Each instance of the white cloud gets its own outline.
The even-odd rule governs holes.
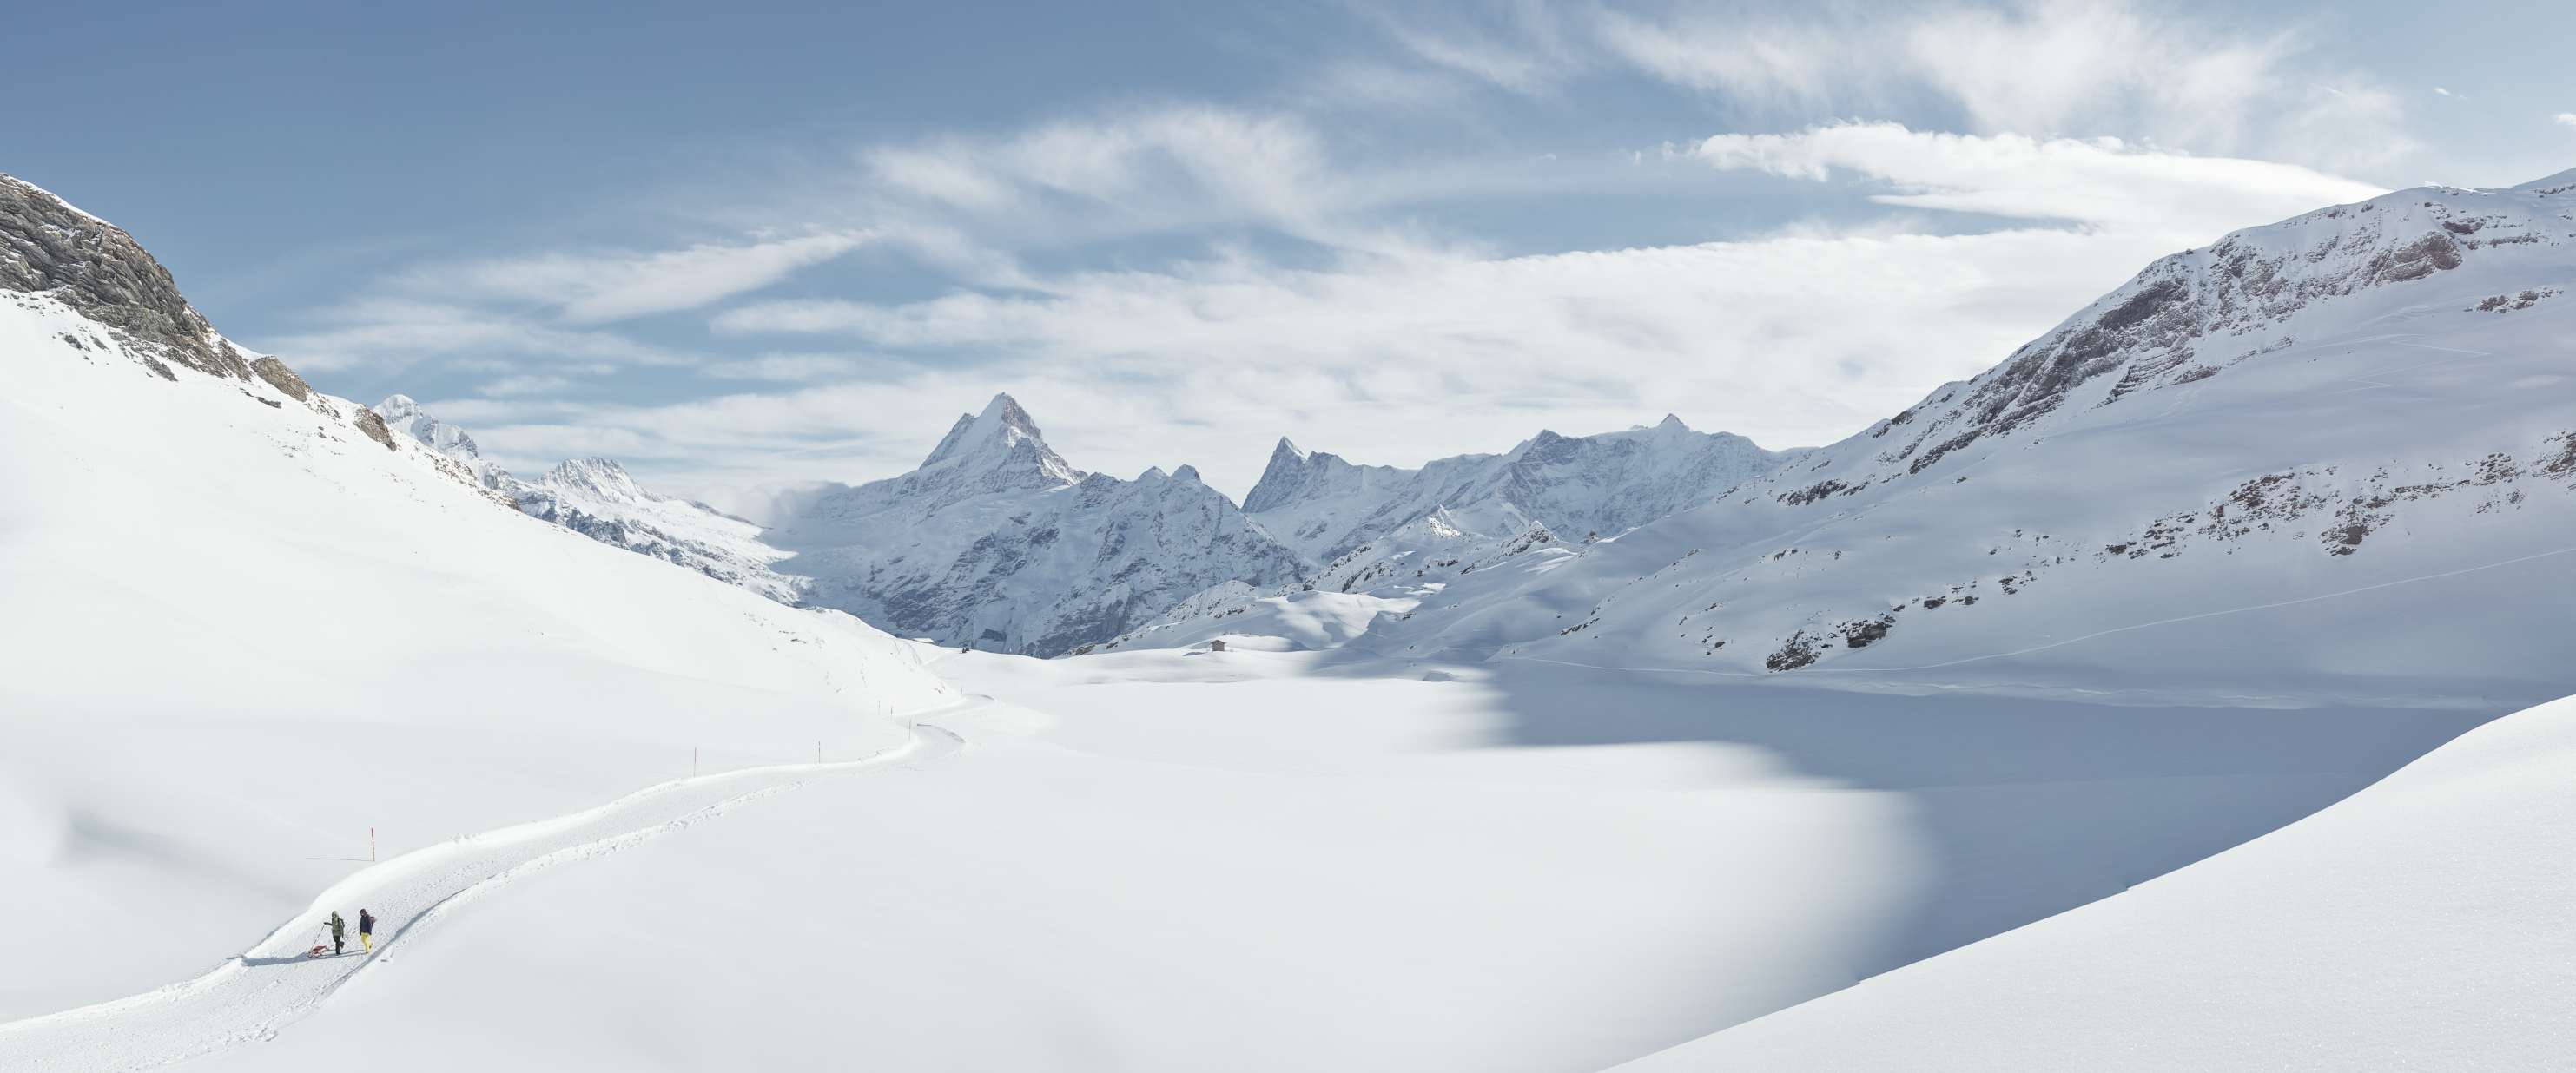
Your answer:
[[[316,328],[259,339],[260,348],[282,355],[300,369],[323,372],[360,368],[400,369],[428,361],[485,364],[504,358],[615,366],[664,366],[694,364],[696,357],[610,331],[566,328],[478,306],[403,298],[366,298],[326,308],[313,314]]]
[[[1875,186],[1878,199],[1909,210],[1998,215],[2047,223],[1974,233],[1913,233],[1885,224],[1807,227],[1733,242],[1503,258],[1448,252],[1349,255],[1329,268],[1293,268],[1241,255],[1154,269],[1078,271],[1045,277],[1033,292],[961,292],[909,303],[809,300],[755,303],[720,312],[713,325],[728,335],[801,334],[844,338],[873,350],[929,356],[908,375],[641,415],[673,437],[848,433],[851,413],[947,414],[1005,388],[1030,405],[1075,464],[1120,473],[1189,461],[1238,494],[1257,473],[1268,437],[1281,434],[1362,460],[1411,463],[1462,450],[1499,450],[1545,425],[1575,433],[1622,427],[1675,411],[1698,426],[1739,431],[1776,446],[1827,441],[1905,406],[1938,383],[1983,369],[2165,252],[2376,189],[2293,166],[2150,151],[2114,142],[1927,134],[1888,124],[1848,124],[1774,136],[1719,135],[1683,152],[1710,165],[1818,179],[1846,172]],[[834,442],[841,476],[905,469],[935,439],[940,422],[926,417],[910,432]]]
[[[1095,118],[1058,120],[1001,138],[940,138],[919,144],[874,148],[861,155],[862,166],[883,192],[975,219],[1014,225],[1072,210],[1088,214],[1094,228],[1148,230],[1220,216],[1246,215],[1288,225],[1315,217],[1320,189],[1329,174],[1320,137],[1298,118],[1197,105],[1168,105]]]
[[[869,240],[865,233],[828,233],[739,245],[702,244],[657,252],[555,253],[428,267],[404,274],[397,285],[417,292],[515,301],[553,309],[566,324],[600,324],[643,315],[695,308],[772,285],[799,269],[836,258]]]
[[[1857,27],[1771,23],[1737,18],[1675,25],[1604,9],[1594,29],[1610,54],[1660,79],[1692,89],[1724,92],[1760,104],[1830,105],[1841,54],[1862,39]]]
[[[2576,129],[2576,112],[2562,112],[2553,116],[2554,122]]]
[[[2319,70],[2289,34],[2249,35],[2119,0],[2027,0],[1997,4],[1951,4],[1903,10],[1822,7],[1790,19],[1731,10],[1686,9],[1654,18],[1603,8],[1593,15],[1592,33],[1602,51],[1631,68],[1675,85],[1719,94],[1736,113],[1758,116],[1955,111],[1970,134],[2017,133],[2041,137],[2111,133],[2204,153],[2253,153],[2334,167],[2380,165],[2416,148],[2402,130],[2404,107],[2397,95],[2343,72]]]
[[[571,386],[574,382],[571,378],[552,374],[519,374],[500,378],[486,383],[477,388],[478,393],[488,397],[509,397],[550,394]]]
[[[864,366],[856,357],[838,354],[796,353],[772,353],[746,359],[712,363],[699,369],[701,375],[722,379],[799,383],[842,379],[856,374]]]
[[[2318,206],[2360,200],[2385,190],[2282,163],[2147,151],[2109,139],[2037,139],[2016,135],[1977,136],[1913,131],[1895,123],[1819,126],[1788,135],[1717,135],[1694,146],[1688,153],[1720,169],[1753,169],[1790,177],[1824,180],[1837,171],[1858,173],[1896,188],[1874,199],[1892,205],[2033,219],[2057,219],[2158,231],[2198,243],[2232,228],[2286,217]]]

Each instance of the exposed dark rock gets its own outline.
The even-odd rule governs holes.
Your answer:
[[[274,357],[263,357],[252,362],[252,370],[261,379],[285,394],[299,401],[307,401],[311,393],[309,385],[281,361]]]
[[[1863,648],[1887,636],[1895,622],[1894,613],[1889,613],[1870,619],[1843,623],[1840,627],[1846,646],[1853,649]]]
[[[108,327],[135,348],[209,374],[247,380],[253,375],[250,365],[235,349],[214,339],[212,328],[182,297],[169,273],[123,230],[78,211],[46,192],[0,173],[0,290],[48,293],[86,317]]]
[[[1810,665],[1817,661],[1821,652],[1821,639],[1813,637],[1801,630],[1786,640],[1778,650],[1766,657],[1765,666],[1768,671],[1777,672],[1799,669]]]
[[[381,416],[371,410],[358,408],[352,420],[363,434],[385,446],[389,451],[398,449],[393,435]]]

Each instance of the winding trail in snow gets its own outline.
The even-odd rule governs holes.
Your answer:
[[[750,768],[666,782],[580,812],[486,832],[417,850],[356,872],[324,891],[311,905],[244,952],[195,978],[120,999],[0,1025],[0,1070],[125,1071],[163,1066],[276,1035],[280,1029],[312,1013],[337,990],[437,927],[448,915],[532,872],[620,851],[818,780],[912,766],[966,749],[965,738],[940,726],[916,723],[906,743],[859,760]],[[306,958],[306,949],[328,941],[324,921],[337,909],[354,929],[360,907],[377,915],[377,945],[369,954],[351,933],[346,955]]]

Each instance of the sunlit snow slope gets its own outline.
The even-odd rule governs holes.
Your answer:
[[[1777,675],[1869,688],[2081,689],[2100,699],[2237,704],[2337,701],[2489,708],[2531,703],[2576,687],[2567,652],[2568,592],[2576,590],[2576,278],[2576,172],[2505,190],[2414,189],[2303,215],[2163,259],[1993,369],[1696,510],[1653,524],[1521,585],[1433,601],[1367,639],[1384,653],[1543,660],[1751,679]]]
[[[112,998],[192,976],[255,941],[368,856],[371,829],[383,857],[504,824],[572,811],[701,768],[860,756],[906,741],[905,714],[954,697],[903,645],[840,613],[792,609],[671,565],[603,546],[497,503],[464,467],[389,432],[377,414],[312,390],[279,362],[239,352],[186,307],[164,271],[119,231],[19,182],[0,176],[0,359],[12,384],[0,403],[0,653],[0,950],[0,1021]]]
[[[2360,793],[2292,826],[2112,897],[1623,1067],[1643,1073],[1694,1070],[2163,1070],[2542,1069],[2563,1067],[2576,1042],[2576,933],[2566,893],[2576,886],[2576,779],[2576,698],[2534,707],[2475,730]]]

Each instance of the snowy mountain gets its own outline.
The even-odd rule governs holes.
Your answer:
[[[1464,455],[1436,460],[1418,469],[1355,465],[1329,453],[1301,451],[1285,437],[1278,443],[1262,478],[1245,500],[1245,510],[1284,542],[1317,561],[1331,561],[1369,542],[1429,519],[1475,543],[1507,539],[1539,527],[1570,540],[1612,535],[1694,506],[1806,452],[1767,452],[1740,435],[1695,432],[1670,414],[1658,426],[1573,438],[1545,430],[1501,455]]]
[[[774,563],[786,553],[760,541],[761,526],[693,501],[658,494],[641,487],[616,461],[594,457],[564,461],[535,483],[511,482],[509,489],[520,510],[593,539],[686,568],[792,606],[801,603],[802,581],[775,572]]]
[[[1188,645],[1221,636],[1275,637],[1296,648],[1333,647],[1357,637],[1378,614],[1405,616],[1464,576],[1522,555],[1536,555],[1526,568],[1551,569],[1589,543],[1699,504],[1810,452],[1763,450],[1741,435],[1693,432],[1675,415],[1654,426],[1579,438],[1545,431],[1500,455],[1463,455],[1435,460],[1418,469],[1356,465],[1328,452],[1305,452],[1283,436],[1245,505],[1253,520],[1315,563],[1312,578],[1266,591],[1236,583],[1197,595],[1153,621],[1097,646],[1102,649]]]
[[[2576,172],[2506,190],[2417,189],[2305,214],[2162,259],[1991,370],[1698,508],[1595,548],[1574,565],[1393,625],[1371,640],[1387,651],[1534,659],[1748,677],[1794,672],[1882,689],[1988,680],[2034,687],[2080,678],[2107,695],[2154,696],[2185,666],[2206,688],[2300,695],[2352,690],[2403,703],[2475,705],[2563,693],[2564,593],[2576,577],[2565,535],[2576,522],[2576,237]]]
[[[397,394],[370,408],[395,433],[407,436],[463,467],[461,476],[525,513],[604,543],[675,564],[791,606],[801,603],[801,580],[777,574],[769,565],[785,554],[757,540],[761,527],[693,501],[657,494],[642,487],[615,461],[599,457],[567,460],[535,482],[522,481],[479,455],[479,448],[466,429],[440,420],[408,396]]]
[[[28,185],[0,175],[0,350],[13,386],[0,400],[0,650],[10,653],[0,704],[0,945],[31,971],[0,974],[0,1022],[139,993],[237,960],[245,940],[300,918],[315,895],[365,864],[485,829],[580,809],[690,772],[693,753],[708,770],[869,754],[911,742],[910,713],[957,697],[901,643],[841,613],[789,608],[586,540],[496,503],[457,460],[394,434],[377,411],[314,390],[279,359],[246,352],[214,332],[131,236]],[[71,1051],[62,1068],[121,1064],[103,1054]],[[279,932],[300,949],[312,919]]]
[[[917,470],[895,478],[827,489],[763,537],[795,555],[776,569],[811,579],[805,598],[818,605],[840,608],[896,633],[1002,651],[1050,656],[1116,636],[1201,591],[1230,580],[1265,587],[1297,580],[1305,567],[1297,553],[1275,541],[1186,465],[1170,474],[1153,468],[1131,481],[1080,471],[1049,447],[1031,417],[1009,395],[997,395],[981,413],[962,416]]]
[[[508,472],[481,457],[478,445],[463,428],[440,421],[408,396],[396,393],[370,408],[395,432],[420,442],[439,454],[467,464],[482,487],[498,490],[507,488],[512,482]]]

